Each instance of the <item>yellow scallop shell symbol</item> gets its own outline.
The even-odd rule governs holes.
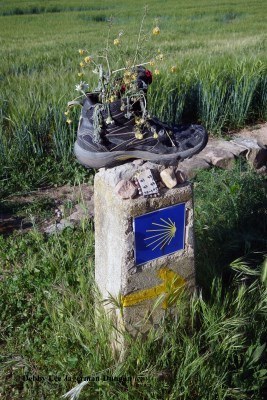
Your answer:
[[[155,229],[149,229],[145,231],[150,233],[152,234],[143,240],[147,241],[146,247],[153,246],[152,249],[153,251],[160,246],[160,250],[162,250],[164,246],[168,246],[170,244],[176,233],[176,227],[175,222],[173,222],[169,217],[167,221],[166,219],[160,218],[161,223],[152,222],[153,228]]]

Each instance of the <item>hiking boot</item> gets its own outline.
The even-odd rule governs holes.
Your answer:
[[[146,95],[147,89],[152,80],[152,74],[140,65],[136,70],[136,81],[133,93],[124,97],[124,85],[121,86],[121,91],[117,94],[118,100],[109,102],[100,100],[102,93],[87,93],[83,103],[76,142],[74,148],[75,154],[79,162],[87,167],[97,168],[113,166],[123,161],[134,158],[139,158],[166,165],[175,165],[179,161],[191,157],[202,150],[206,145],[208,138],[206,130],[201,125],[177,125],[173,127],[149,115],[146,105],[147,101]]]
[[[207,133],[203,127],[199,125],[179,125],[172,127],[160,121],[156,118],[148,116],[143,118],[140,100],[133,102],[130,106],[125,105],[126,99],[121,99],[107,105],[102,104],[97,102],[97,94],[88,94],[84,101],[78,129],[78,134],[74,149],[78,161],[85,166],[93,168],[110,167],[116,165],[125,160],[138,158],[156,163],[167,165],[174,165],[185,158],[189,158],[203,149],[206,145],[208,138]]]

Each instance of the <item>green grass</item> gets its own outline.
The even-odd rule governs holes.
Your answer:
[[[1,400],[57,399],[77,384],[83,376],[109,375],[115,377],[131,376],[130,382],[91,382],[81,392],[80,399],[194,399],[217,400],[247,399],[262,400],[266,395],[266,350],[264,345],[266,326],[266,268],[263,263],[263,253],[266,249],[266,181],[240,163],[233,171],[200,172],[195,183],[195,214],[197,282],[200,290],[193,298],[181,298],[178,304],[178,317],[172,322],[167,314],[162,331],[151,332],[146,341],[139,339],[134,342],[128,336],[129,350],[124,360],[114,359],[109,344],[112,328],[99,309],[101,321],[95,326],[94,248],[93,223],[85,223],[79,228],[68,228],[60,235],[47,237],[35,229],[23,236],[18,233],[6,238],[0,237],[0,359]],[[72,153],[79,111],[73,114],[74,126],[67,126],[64,114],[67,101],[75,97],[74,87],[78,80],[79,48],[88,47],[94,52],[101,47],[107,32],[107,17],[115,15],[113,31],[114,38],[122,28],[128,38],[128,52],[133,49],[143,5],[143,1],[67,1],[0,1],[0,6],[1,41],[0,92],[0,186],[1,205],[9,206],[5,196],[17,192],[25,192],[41,186],[88,181],[92,174],[77,164]],[[173,122],[187,121],[203,123],[212,134],[220,134],[256,121],[266,120],[266,43],[265,26],[266,2],[238,0],[233,2],[167,0],[163,2],[149,0],[150,11],[146,24],[151,29],[154,17],[160,17],[161,35],[149,45],[151,49],[159,47],[164,55],[159,77],[155,78],[149,96],[151,111],[161,118]],[[51,212],[49,201],[28,206],[14,206],[19,212],[39,218]],[[43,383],[22,380],[25,375],[47,377]],[[179,68],[173,76],[167,71],[174,63]],[[230,262],[246,255],[247,266],[244,261]],[[94,79],[88,75],[88,82],[94,87]]]
[[[266,325],[266,267],[263,263],[263,251],[266,247],[266,183],[264,179],[246,167],[239,164],[233,171],[217,171],[199,173],[195,183],[195,208],[197,253],[196,257],[198,292],[189,299],[186,295],[177,302],[178,316],[174,321],[166,314],[163,329],[149,334],[145,341],[139,338],[135,341],[125,335],[129,346],[125,360],[113,357],[109,344],[112,328],[98,308],[100,322],[95,325],[94,246],[93,224],[87,223],[76,229],[67,228],[62,234],[46,237],[34,229],[26,235],[14,234],[8,238],[0,238],[0,309],[1,399],[8,400],[57,399],[87,376],[93,377],[106,375],[119,378],[132,377],[128,382],[97,381],[88,383],[81,392],[79,399],[170,399],[198,399],[213,400],[248,399],[263,400],[266,393],[266,349],[264,344]],[[44,377],[45,381],[40,382],[24,381],[23,375]],[[246,260],[229,263],[244,254]]]
[[[102,48],[107,32],[107,18],[115,14],[112,37],[116,37],[120,30],[124,30],[128,52],[133,50],[138,32],[138,26],[142,15],[143,1],[127,2],[120,0],[112,3],[106,0],[98,4],[92,1],[0,1],[1,46],[0,87],[0,193],[4,196],[14,191],[27,190],[45,185],[58,184],[86,179],[85,172],[75,162],[72,151],[77,126],[78,112],[73,116],[74,126],[68,128],[64,114],[67,101],[75,97],[74,85],[79,81],[77,75],[80,58],[77,49],[86,47],[93,53]],[[150,91],[150,109],[161,118],[173,122],[189,121],[203,123],[211,133],[217,134],[242,127],[249,123],[266,120],[267,105],[266,92],[266,45],[265,24],[266,4],[264,0],[248,2],[244,0],[220,2],[206,0],[197,1],[167,0],[162,8],[162,1],[148,1],[149,12],[146,24],[147,29],[152,29],[154,17],[160,17],[161,34],[147,46],[150,50],[160,48],[164,55],[164,60],[158,67],[162,74],[155,79]],[[171,65],[178,65],[177,73],[172,74],[168,71]],[[84,77],[94,89],[94,76]]]

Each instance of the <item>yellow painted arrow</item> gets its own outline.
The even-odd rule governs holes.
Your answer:
[[[154,287],[146,289],[141,290],[137,292],[131,293],[122,297],[122,303],[124,307],[127,307],[135,305],[143,301],[151,299],[156,297],[164,293],[167,293],[162,306],[165,309],[175,301],[179,293],[181,288],[185,285],[185,280],[175,272],[167,267],[163,267],[157,271],[157,275],[163,282],[163,283]]]

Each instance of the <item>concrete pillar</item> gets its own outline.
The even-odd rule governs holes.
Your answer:
[[[185,183],[173,189],[161,188],[159,197],[151,198],[138,197],[126,200],[119,196],[115,188],[118,182],[123,179],[132,179],[136,172],[148,168],[162,168],[150,163],[141,164],[135,163],[129,163],[108,170],[102,169],[96,174],[94,194],[95,204],[95,276],[97,285],[103,299],[115,298],[120,302],[122,314],[117,309],[117,316],[124,328],[133,335],[140,331],[144,332],[152,327],[157,327],[166,309],[177,297],[182,287],[187,286],[191,288],[195,286],[193,218],[192,187],[190,183]],[[145,319],[155,307],[149,320]],[[105,306],[110,309],[107,301]]]

